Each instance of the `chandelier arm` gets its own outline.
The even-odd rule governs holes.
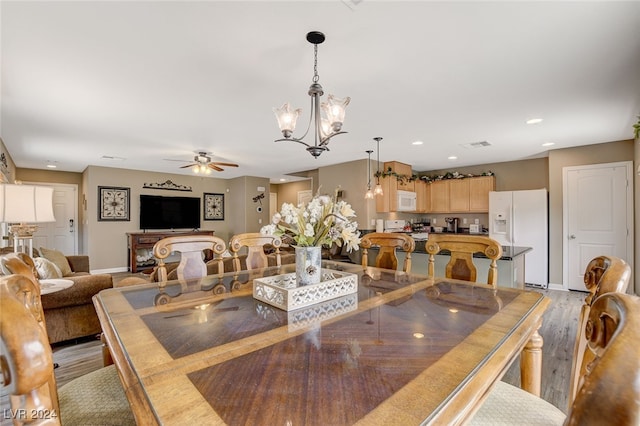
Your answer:
[[[337,135],[349,133],[345,131],[338,131],[340,132],[336,132],[329,135],[323,139],[322,138],[322,142],[318,145],[320,146],[324,146],[328,144],[331,138],[332,138]]]
[[[274,142],[286,141],[290,141],[297,142],[304,145],[308,147],[310,147],[312,146],[308,144],[300,139],[291,137],[289,138],[283,138],[275,140]]]

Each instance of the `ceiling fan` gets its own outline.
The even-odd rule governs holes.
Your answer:
[[[210,169],[217,171],[223,171],[225,170],[219,166],[234,167],[238,167],[238,165],[233,163],[221,162],[212,161],[212,158],[205,152],[198,152],[194,158],[194,162],[179,168],[187,168],[192,167],[195,173],[210,173]]]

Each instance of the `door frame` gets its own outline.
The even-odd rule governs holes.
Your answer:
[[[52,187],[65,187],[75,189],[75,193],[76,195],[73,199],[74,218],[75,222],[74,241],[74,251],[73,255],[76,255],[80,253],[79,246],[79,235],[80,230],[79,217],[79,211],[78,209],[79,205],[78,200],[79,188],[78,184],[62,183],[38,182],[24,182],[24,183],[32,185]]]
[[[622,161],[620,162],[591,164],[587,165],[571,166],[562,167],[563,212],[562,210],[563,219],[562,225],[563,280],[562,289],[569,291],[569,277],[569,254],[566,235],[568,228],[568,175],[569,171],[585,170],[601,168],[625,167],[627,184],[626,187],[626,204],[627,230],[626,245],[627,259],[624,260],[630,265],[632,272],[627,292],[633,292],[634,274],[634,270],[633,266],[634,260],[634,214],[633,207],[634,203],[633,184],[633,161]]]

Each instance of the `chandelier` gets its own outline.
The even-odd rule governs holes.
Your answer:
[[[273,108],[280,129],[284,137],[275,141],[291,141],[300,143],[306,146],[306,150],[313,156],[317,158],[325,151],[329,151],[328,144],[331,138],[339,134],[347,133],[341,130],[344,119],[345,110],[350,101],[349,97],[342,99],[337,98],[332,95],[328,95],[327,102],[320,102],[320,98],[324,93],[322,86],[318,83],[319,79],[317,68],[317,57],[318,45],[325,41],[325,37],[323,33],[316,31],[311,31],[306,36],[307,41],[314,45],[314,75],[308,93],[311,98],[311,112],[308,126],[304,134],[298,138],[292,136],[295,129],[297,119],[302,110],[298,109],[292,110],[290,104],[286,103],[280,108]],[[314,142],[312,145],[303,141],[312,128],[313,123]],[[324,111],[324,117],[320,113]]]

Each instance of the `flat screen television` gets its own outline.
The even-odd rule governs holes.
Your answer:
[[[144,230],[179,229],[196,229],[200,228],[200,198],[188,197],[170,197],[146,195],[140,195],[140,228]]]

